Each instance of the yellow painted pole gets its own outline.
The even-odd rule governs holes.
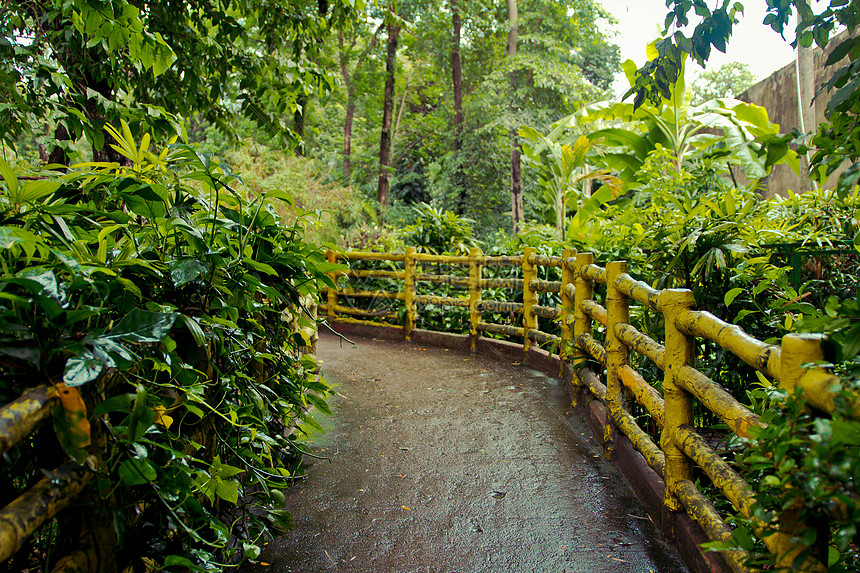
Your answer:
[[[563,368],[563,362],[568,359],[572,351],[573,343],[573,333],[572,326],[574,318],[573,312],[574,308],[574,298],[572,295],[575,290],[574,282],[575,278],[573,264],[575,263],[576,249],[565,249],[562,255],[562,276],[560,292],[562,315],[560,323],[561,339],[561,347],[559,353]],[[568,259],[575,259],[570,261],[572,263],[568,265]]]
[[[573,312],[573,335],[575,343],[572,356],[575,369],[581,367],[588,356],[586,352],[579,348],[578,338],[582,335],[592,333],[592,318],[581,309],[582,302],[593,299],[593,284],[584,276],[583,269],[593,263],[593,253],[578,253],[576,257],[576,261],[574,269],[574,276],[575,292]]]
[[[781,361],[779,381],[781,387],[791,393],[797,387],[801,387],[804,392],[804,396],[808,403],[821,410],[831,413],[835,410],[834,399],[838,394],[840,379],[824,368],[818,367],[803,367],[807,364],[824,361],[822,343],[825,335],[817,334],[800,334],[796,333],[783,336],[781,347]],[[860,404],[856,397],[851,414],[856,419],[860,419]]]
[[[607,365],[607,385],[606,404],[611,414],[609,422],[605,425],[604,440],[604,450],[607,458],[611,458],[616,446],[614,434],[617,430],[612,422],[613,416],[617,419],[626,408],[627,404],[625,398],[623,382],[620,378],[619,370],[629,362],[628,349],[624,342],[620,339],[616,331],[616,326],[620,324],[629,324],[630,319],[628,298],[616,287],[615,280],[618,276],[627,272],[627,263],[623,261],[615,261],[607,264],[607,294],[606,298],[607,320],[606,337]]]
[[[524,338],[523,347],[524,352],[528,352],[531,345],[529,336],[529,331],[537,328],[537,320],[530,312],[537,302],[536,293],[529,288],[529,283],[537,279],[537,269],[528,259],[536,254],[536,249],[533,247],[525,247],[522,260],[523,286],[523,324],[524,328],[523,333]]]
[[[338,299],[337,289],[338,279],[338,274],[333,271],[328,273],[328,274],[335,286],[334,288],[329,287],[327,297],[327,321],[331,324],[335,321],[335,311]],[[326,256],[328,263],[337,264],[337,257],[333,250],[327,249]]]
[[[480,281],[482,277],[482,266],[480,261],[483,254],[481,249],[477,247],[470,248],[469,256],[470,260],[469,267],[469,297],[470,319],[470,349],[475,350],[477,340],[480,335],[477,326],[481,320],[481,312],[477,309],[481,299],[481,292]]]
[[[695,300],[691,291],[684,289],[665,289],[660,294],[658,305],[665,317],[665,372],[663,386],[665,405],[665,424],[661,436],[660,445],[666,456],[666,467],[664,501],[664,506],[671,511],[680,511],[685,509],[673,494],[676,482],[692,479],[692,463],[682,449],[679,431],[680,426],[693,426],[693,397],[674,381],[682,365],[693,365],[695,360],[694,338],[678,329],[676,322],[678,314],[695,306]]]
[[[814,366],[808,367],[803,365],[824,361],[822,345],[823,335],[815,334],[792,334],[782,337],[779,385],[790,393],[798,387],[802,388],[807,402],[822,410],[833,412],[833,399],[835,394],[832,387],[839,382],[838,378],[823,368]],[[796,518],[796,511],[789,509],[778,516],[779,531],[773,535],[769,548],[775,553],[777,565],[790,568],[804,547],[791,539],[804,536],[807,525]],[[827,546],[823,543],[823,555],[814,550],[822,547],[822,543],[816,543],[810,556],[804,561],[801,571],[825,571],[823,564],[828,562]],[[825,522],[816,526],[816,539],[820,540],[829,535],[828,526]]]
[[[405,316],[404,333],[406,341],[411,340],[411,332],[414,328],[416,316],[416,305],[414,304],[415,290],[415,284],[414,275],[416,263],[415,258],[416,248],[407,246],[404,261],[404,294]]]

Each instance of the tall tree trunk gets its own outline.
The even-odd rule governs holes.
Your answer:
[[[387,24],[388,30],[386,64],[386,79],[384,91],[384,99],[379,158],[379,177],[377,199],[383,209],[387,205],[391,174],[390,166],[392,116],[393,116],[395,80],[396,56],[397,45],[400,29],[399,25]],[[393,5],[389,5],[389,11],[394,11]]]
[[[454,175],[454,183],[459,186],[458,207],[458,214],[464,214],[467,201],[467,189],[462,183],[459,164],[460,160],[459,153],[462,146],[462,126],[463,122],[462,101],[462,66],[460,46],[461,40],[461,22],[459,10],[459,0],[449,0],[449,4],[452,14],[453,33],[451,54],[452,60],[452,75],[454,106],[454,136],[453,149],[457,163],[457,168]]]
[[[351,180],[351,145],[353,122],[355,108],[354,93],[348,92],[348,99],[346,111],[346,116],[344,124],[343,166],[345,173],[345,183],[349,184]]]
[[[340,71],[347,89],[347,98],[346,115],[344,123],[343,163],[345,174],[346,183],[349,184],[351,177],[351,144],[353,124],[356,105],[355,101],[356,89],[349,71],[349,58],[348,51],[355,47],[356,37],[352,39],[349,49],[346,49],[342,30],[338,35]],[[370,40],[356,59],[356,71],[368,61],[368,55],[376,44],[377,38],[384,25],[380,23]]]
[[[521,166],[521,152],[516,127],[512,125],[509,132],[511,144],[511,185],[510,189],[512,210],[512,233],[516,235],[524,218],[523,213],[522,181]],[[516,54],[517,50],[518,20],[518,11],[517,0],[507,0],[508,12],[510,25],[506,53],[509,58],[513,58]],[[512,70],[509,75],[509,111],[515,112],[514,99],[516,87],[516,72]]]

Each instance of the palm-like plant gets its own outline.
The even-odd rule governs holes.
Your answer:
[[[605,101],[586,106],[555,123],[546,139],[557,142],[569,130],[593,129],[588,134],[589,141],[601,143],[606,152],[594,156],[594,161],[618,173],[628,186],[637,186],[636,174],[642,166],[648,154],[659,146],[669,149],[678,165],[695,158],[717,158],[727,166],[740,166],[748,179],[758,179],[765,176],[771,165],[786,162],[798,169],[797,155],[787,147],[769,153],[761,142],[779,134],[780,126],[769,121],[765,108],[730,98],[714,99],[697,106],[691,106],[691,92],[686,84],[683,69],[671,91],[671,98],[662,100],[658,106],[647,102],[636,108],[633,103]],[[635,82],[636,65],[630,60],[621,65],[631,85]],[[658,55],[652,43],[648,48],[648,56],[652,59]]]
[[[618,196],[620,192],[620,181],[606,169],[589,170],[588,157],[596,151],[595,146],[585,135],[580,135],[568,144],[549,140],[532,127],[522,127],[518,133],[524,138],[523,149],[523,156],[528,164],[538,170],[541,189],[558,232],[563,235],[566,228],[570,236],[572,229],[578,229],[585,220],[603,203]],[[592,195],[583,189],[584,184],[595,180],[600,181],[603,185]],[[567,209],[572,206],[576,209],[576,215],[569,226],[566,220]]]

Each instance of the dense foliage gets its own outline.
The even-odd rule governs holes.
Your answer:
[[[317,363],[302,350],[313,341],[301,327],[314,324],[306,310],[331,266],[317,248],[304,242],[300,225],[283,226],[273,206],[290,197],[277,190],[250,198],[236,191],[237,179],[226,165],[215,164],[186,145],[173,145],[158,153],[150,151],[147,134],[137,145],[125,123],[120,131],[110,129],[116,151],[126,158],[127,165],[96,163],[74,166],[66,172],[17,170],[0,159],[4,187],[0,209],[2,269],[0,276],[0,334],[3,338],[0,391],[5,404],[38,379],[84,397],[92,431],[79,420],[70,426],[68,404],[53,413],[61,449],[96,472],[88,496],[111,535],[121,570],[130,564],[215,570],[244,558],[255,559],[265,536],[291,528],[280,491],[294,480],[302,450],[292,429],[319,427],[307,414],[311,405],[327,413],[327,386],[316,377]],[[41,477],[39,468],[60,461],[52,432],[46,429],[3,458],[4,498],[11,498]],[[10,571],[37,565],[47,570],[78,537],[80,523],[61,521],[50,551],[21,552],[3,567]]]
[[[666,15],[663,37],[656,44],[658,56],[651,59],[638,70],[636,81],[628,93],[635,94],[636,107],[647,101],[656,102],[667,97],[681,70],[687,54],[703,67],[713,49],[725,52],[733,27],[743,12],[743,3],[726,0],[712,9],[702,0],[665,0],[670,12]],[[812,150],[812,166],[820,170],[818,174],[821,182],[845,161],[855,165],[860,155],[857,145],[858,126],[857,117],[860,98],[860,80],[857,73],[860,66],[860,39],[851,33],[843,35],[828,55],[824,65],[833,71],[825,83],[815,86],[816,92],[827,99],[826,120],[811,129],[813,135],[807,143]],[[813,3],[806,0],[767,1],[767,9],[763,24],[784,37],[789,31],[789,39],[794,47],[828,47],[832,34],[842,28],[853,31],[857,26],[860,7],[856,1],[834,0],[823,3]],[[689,36],[683,32],[690,22],[691,9],[701,19]],[[855,166],[848,170],[846,185],[857,183],[860,172]],[[794,30],[789,26],[794,15]]]
[[[514,57],[504,55],[509,26],[504,3],[481,1],[456,2],[462,26],[460,40],[453,38],[451,1],[414,0],[396,3],[395,14],[402,19],[403,33],[398,37],[393,124],[391,128],[391,187],[387,209],[380,211],[380,220],[397,225],[410,218],[412,206],[426,201],[474,220],[480,233],[510,228],[510,131],[525,123],[543,129],[562,115],[573,112],[580,104],[605,98],[618,65],[618,52],[601,23],[612,18],[592,0],[519,0],[519,47]],[[380,136],[387,32],[371,9],[371,17],[344,33],[327,58],[341,70],[342,87],[327,96],[310,100],[306,152],[332,166],[342,182],[349,182],[365,199],[376,200],[379,169]],[[455,125],[457,96],[452,76],[455,46],[462,64],[460,125]],[[526,173],[525,188],[535,181]]]
[[[463,253],[476,244],[491,254],[519,253],[527,245],[548,256],[570,247],[595,253],[597,261],[627,260],[632,274],[660,287],[689,287],[703,308],[767,341],[795,331],[828,331],[846,396],[857,389],[858,168],[850,167],[837,189],[763,200],[756,185],[777,162],[797,163],[791,135],[780,134],[763,109],[726,98],[695,100],[683,77],[685,61],[705,62],[712,47],[722,50],[743,7],[736,2],[667,1],[666,37],[650,46],[644,67],[624,63],[635,101],[613,101],[607,89],[619,68],[618,51],[603,28],[611,17],[593,0],[408,0],[365,4],[362,0],[178,2],[157,0],[12,1],[0,9],[0,101],[0,315],[2,399],[11,400],[36,377],[85,399],[89,430],[74,399],[53,413],[59,444],[46,429],[2,459],[9,499],[30,485],[65,452],[96,470],[86,499],[107,516],[122,564],[213,569],[256,557],[264,535],[290,526],[278,492],[294,480],[302,449],[292,430],[316,426],[306,408],[328,411],[314,361],[303,354],[317,286],[332,268],[308,235],[362,250]],[[789,507],[823,526],[801,542],[837,572],[857,568],[857,429],[847,397],[831,418],[808,411],[801,396],[780,392],[715,344],[700,344],[697,365],[769,421],[738,456],[766,519]],[[857,157],[858,39],[850,37],[834,49],[828,120],[807,143],[822,173]],[[783,33],[793,7],[799,12],[796,43],[825,45],[838,23],[854,29],[858,3],[833,0],[816,15],[807,1],[770,2],[766,24]],[[75,521],[59,521],[36,538],[37,551],[21,552],[6,568],[43,567],[76,540]],[[418,327],[464,331],[469,320],[466,310],[426,305]],[[526,222],[516,236],[509,235],[515,157],[522,151]],[[370,299],[369,317],[403,320],[404,308],[391,300]],[[769,559],[740,520],[733,544],[751,549],[758,563]],[[246,185],[204,151],[227,155],[246,172]],[[637,307],[646,332],[661,338],[661,318]],[[458,296],[457,284],[423,285],[424,294]],[[744,74],[714,74],[711,84],[739,86]],[[695,422],[721,432],[717,420],[702,408]],[[682,32],[692,9],[703,19],[689,37]],[[378,180],[392,183],[386,202],[376,203]],[[557,323],[540,318],[540,330],[557,333]],[[515,293],[498,288],[484,297],[506,299]],[[517,270],[496,269],[498,277],[517,276]],[[379,280],[363,285],[369,290],[387,287]],[[539,278],[558,281],[556,269]],[[516,50],[507,45],[516,26]]]
[[[120,160],[105,143],[104,126],[124,118],[137,133],[153,131],[157,136],[181,131],[183,121],[193,117],[221,125],[228,134],[233,132],[231,124],[239,114],[248,117],[266,132],[280,136],[284,147],[296,145],[295,128],[283,119],[301,110],[302,102],[311,93],[330,91],[333,81],[331,73],[313,61],[319,49],[318,41],[353,18],[363,5],[360,1],[264,0],[211,2],[207,1],[177,2],[162,0],[113,0],[102,2],[49,0],[37,2],[13,0],[0,8],[0,93],[0,139],[9,145],[42,146],[42,158],[65,164],[67,154],[75,155],[73,143],[85,137],[95,152],[113,160]]]

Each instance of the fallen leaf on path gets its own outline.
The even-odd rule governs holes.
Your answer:
[[[405,510],[410,511],[410,508],[406,506],[400,506]]]
[[[498,499],[502,499],[506,496],[506,492],[495,490],[494,489],[491,493],[491,497]]]

